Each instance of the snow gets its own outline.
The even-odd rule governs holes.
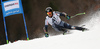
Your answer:
[[[100,11],[98,11],[91,16],[93,18],[89,19],[91,20],[86,23],[82,23],[87,25],[85,26],[91,29],[90,30],[85,32],[78,31],[74,30],[72,31],[73,33],[72,34],[62,35],[51,36],[47,38],[43,37],[44,38],[39,38],[27,41],[23,41],[21,40],[13,43],[5,44],[7,45],[2,45],[1,44],[0,49],[100,49],[100,30],[99,32],[100,28],[99,30],[100,26],[100,21],[99,23],[100,19],[100,13],[99,15]]]

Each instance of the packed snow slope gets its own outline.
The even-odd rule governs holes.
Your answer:
[[[85,27],[89,28],[91,30],[83,32],[74,30],[70,32],[74,32],[71,34],[63,35],[51,36],[47,38],[43,37],[44,38],[38,38],[33,40],[25,41],[19,41],[12,43],[11,43],[4,45],[0,46],[0,49],[100,49],[100,11],[99,11],[95,12],[95,13],[91,15],[91,14],[87,16],[90,16],[89,20],[88,18],[89,21],[82,23],[86,25]]]

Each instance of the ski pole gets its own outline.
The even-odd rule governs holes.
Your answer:
[[[71,16],[71,18],[76,17],[76,16],[86,14],[84,11],[83,13],[79,13],[73,16]]]

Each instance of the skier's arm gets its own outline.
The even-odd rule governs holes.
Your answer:
[[[45,31],[43,32],[48,33],[48,25],[45,25]]]
[[[44,31],[45,33],[48,32],[48,21],[49,20],[45,19],[45,26],[44,30],[46,31]]]
[[[60,12],[56,11],[54,12],[56,13],[60,16],[63,16],[66,17],[68,20],[72,17],[68,15],[64,12]]]
[[[45,28],[44,26],[45,37],[48,37],[49,36],[48,31],[48,22],[46,18],[45,21]]]
[[[64,12],[60,13],[60,16],[63,16],[66,17],[68,20],[72,17],[68,15]]]

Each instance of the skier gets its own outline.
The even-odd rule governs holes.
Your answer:
[[[47,7],[45,10],[47,15],[45,21],[45,28],[44,26],[45,37],[48,37],[49,36],[48,31],[48,25],[49,23],[52,27],[53,28],[57,31],[63,31],[64,32],[63,35],[67,33],[67,30],[66,29],[79,30],[83,31],[87,29],[85,28],[79,27],[70,25],[67,23],[65,23],[65,22],[61,20],[59,16],[63,16],[67,18],[68,20],[72,17],[70,15],[69,17],[66,13],[62,12],[54,11],[53,10],[51,7]]]

